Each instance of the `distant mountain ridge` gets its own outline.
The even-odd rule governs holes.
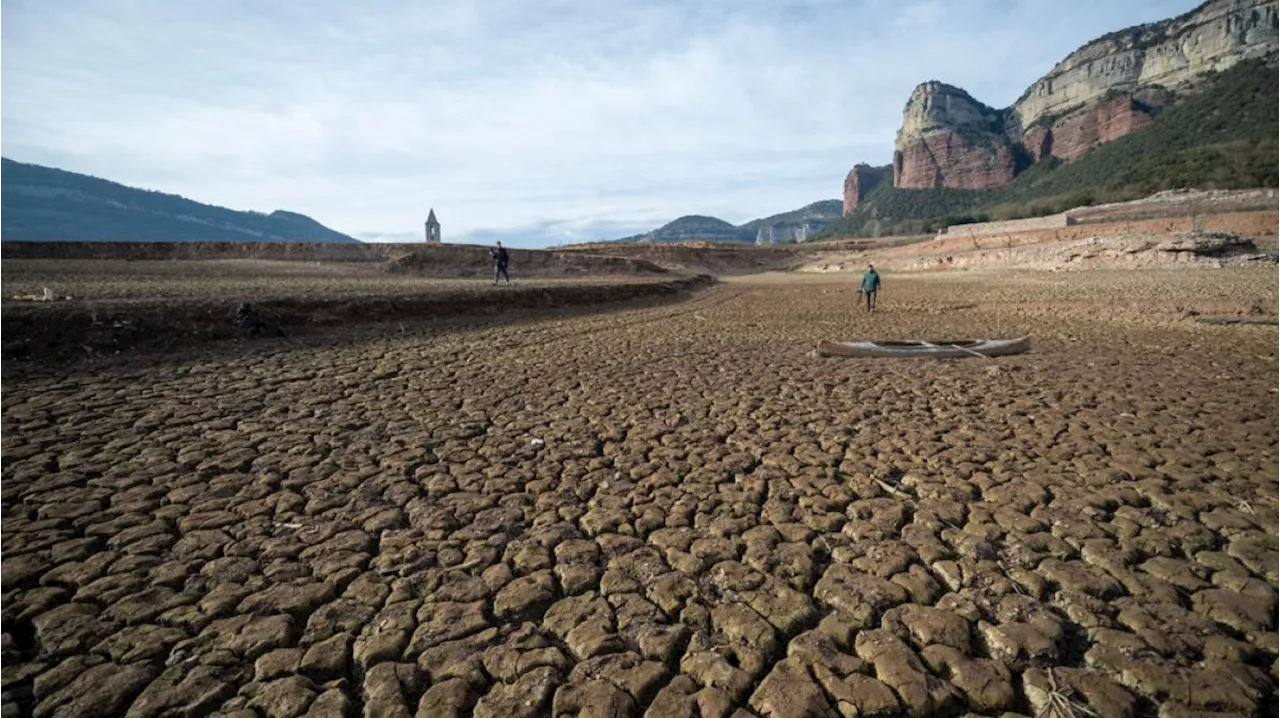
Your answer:
[[[304,215],[279,209],[269,214],[228,209],[161,192],[139,189],[88,175],[0,158],[0,234],[6,240],[83,241],[181,241],[306,242],[355,243],[359,240],[333,230]]]
[[[825,229],[842,216],[842,200],[822,200],[798,209],[753,220],[736,226],[726,221],[713,217],[698,215],[683,216],[649,232],[614,240],[620,243],[672,243],[702,241],[766,244],[806,241]]]

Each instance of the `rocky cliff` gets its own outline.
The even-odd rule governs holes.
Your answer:
[[[1007,184],[1027,162],[1051,156],[1070,162],[1094,147],[1149,125],[1154,114],[1206,73],[1223,70],[1247,59],[1276,53],[1279,22],[1275,0],[1212,0],[1176,18],[1111,33],[1078,49],[1032,85],[1008,109],[996,110],[980,103],[963,90],[940,82],[926,82],[915,88],[904,110],[903,124],[896,137],[893,165],[894,186],[902,188],[981,188]]]
[[[1119,93],[1087,104],[1056,119],[1048,125],[1037,123],[1022,134],[1020,143],[1033,162],[1051,156],[1068,161],[1077,159],[1099,144],[1116,139],[1150,125],[1155,111],[1169,103],[1173,97],[1169,91],[1161,88],[1142,88],[1132,93]]]
[[[961,187],[978,188],[1008,183],[1015,173],[1015,156],[1009,141],[1001,131],[1003,124],[1002,113],[979,102],[962,89],[935,80],[919,85],[913,92],[904,110],[903,124],[896,137],[893,164],[894,186],[907,188]]]
[[[1172,89],[1188,84],[1206,72],[1223,70],[1245,59],[1275,52],[1277,45],[1277,6],[1275,0],[1211,0],[1184,15],[1160,22],[1121,30],[1090,42],[1057,64],[1050,72],[1030,86],[1010,109],[1011,129],[1022,130],[1055,115],[1061,115],[1117,91],[1134,91],[1141,87],[1157,85]]]
[[[816,218],[811,220],[798,223],[779,225],[763,225],[756,230],[755,245],[769,245],[781,243],[803,243],[827,228],[831,218]]]
[[[889,168],[885,167],[873,167],[861,163],[856,165],[848,174],[844,183],[842,209],[842,216],[849,216],[867,195],[886,178]]]

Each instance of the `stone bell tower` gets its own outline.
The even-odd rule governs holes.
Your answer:
[[[426,221],[425,226],[425,243],[441,243],[441,227],[432,208]]]

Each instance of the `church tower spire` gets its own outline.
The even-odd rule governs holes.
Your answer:
[[[428,243],[441,243],[441,229],[433,208],[429,212],[425,225],[425,241]]]

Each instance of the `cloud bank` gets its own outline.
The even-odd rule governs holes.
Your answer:
[[[887,165],[904,103],[914,85],[933,78],[963,87],[990,106],[1006,106],[1064,55],[1105,32],[1186,12],[1194,2],[1081,0],[1070,7],[1046,0],[737,2],[543,2],[436,0],[430,3],[313,1],[289,3],[175,0],[10,0],[2,5],[0,150],[6,157],[63,168],[234,208],[300,211],[339,231],[373,241],[417,241],[429,208],[435,207],[447,241],[493,241],[531,247],[622,236],[650,229],[683,214],[710,214],[736,223],[838,196],[844,175],[856,161]]]

